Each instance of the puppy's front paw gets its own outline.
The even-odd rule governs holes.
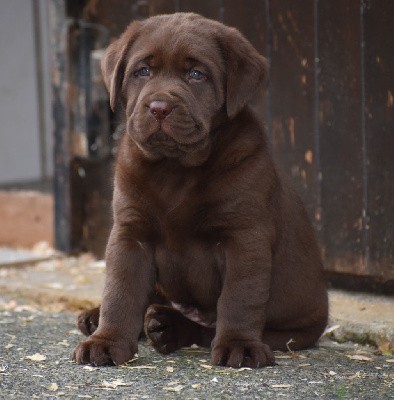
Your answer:
[[[266,366],[275,364],[275,357],[269,346],[259,341],[245,341],[241,340],[227,341],[214,340],[211,356],[211,364],[216,365],[238,368],[242,367],[259,368]]]
[[[101,337],[95,337],[94,335],[85,341],[80,343],[74,350],[72,358],[77,364],[90,364],[95,366],[114,365],[120,365],[132,359],[137,350],[137,345],[132,346],[127,343],[113,340]]]

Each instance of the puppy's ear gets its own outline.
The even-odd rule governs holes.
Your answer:
[[[105,84],[109,92],[110,98],[110,106],[113,111],[115,111],[116,105],[120,94],[125,71],[127,63],[127,55],[133,43],[137,38],[142,22],[137,21],[130,24],[126,31],[115,41],[107,48],[101,61],[101,68]]]
[[[264,90],[268,76],[268,63],[266,59],[258,53],[256,49],[251,44],[237,29],[226,27],[219,36],[219,41],[226,65],[226,94],[227,114],[230,119],[237,115],[248,102],[260,91]]]

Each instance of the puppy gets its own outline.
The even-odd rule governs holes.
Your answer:
[[[233,367],[261,367],[275,363],[272,350],[301,349],[314,345],[327,325],[327,296],[320,254],[312,228],[300,199],[278,175],[262,128],[248,106],[253,97],[260,94],[267,76],[267,62],[237,30],[192,13],[153,16],[143,22],[133,22],[117,41],[109,46],[102,61],[103,76],[109,91],[111,108],[121,107],[125,120],[125,131],[118,149],[115,173],[113,206],[114,222],[106,251],[107,273],[101,308],[88,311],[80,316],[78,324],[81,330],[91,336],[74,349],[73,359],[80,364],[106,365],[125,363],[137,352],[137,342],[143,327],[150,344],[161,353],[168,353],[192,344],[211,347],[211,364]]]

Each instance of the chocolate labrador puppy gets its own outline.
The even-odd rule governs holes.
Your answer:
[[[90,337],[74,350],[73,358],[77,363],[99,365],[125,363],[137,352],[137,342],[143,328],[149,341],[158,352],[167,353],[192,344],[212,347],[211,364],[233,367],[261,367],[275,363],[272,350],[302,349],[313,345],[324,330],[327,320],[327,296],[320,254],[312,228],[300,199],[279,176],[271,155],[263,129],[248,106],[253,97],[260,94],[267,76],[267,62],[236,29],[191,13],[178,13],[153,17],[141,22],[133,22],[117,41],[109,45],[102,62],[103,76],[109,91],[111,108],[121,107],[125,120],[125,130],[117,154],[113,201],[114,223],[106,251],[107,273],[101,308],[86,312],[79,317],[79,328]]]

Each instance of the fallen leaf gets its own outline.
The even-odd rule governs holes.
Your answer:
[[[62,283],[58,282],[49,282],[43,285],[43,286],[47,287],[47,288],[59,290],[63,289],[63,287],[64,287]]]
[[[204,364],[200,364],[201,367],[205,369],[212,369],[212,366],[210,365]]]
[[[276,388],[288,388],[292,386],[291,384],[274,384],[276,385],[271,385],[271,387]]]
[[[392,363],[394,363],[394,359],[386,359],[385,362]]]
[[[157,367],[155,366],[131,366],[123,365],[119,365],[120,368],[133,369],[157,369]]]
[[[82,368],[89,371],[93,371],[98,369],[100,368],[89,366],[85,366]]]
[[[30,356],[26,356],[26,359],[28,359],[32,361],[40,362],[46,360],[46,356],[45,356],[38,353],[33,354],[35,355]]]
[[[219,382],[218,381],[217,377],[214,377],[211,381],[215,383]]]
[[[192,384],[192,388],[198,390],[201,388],[201,384]]]
[[[34,316],[31,316],[22,318],[20,319],[24,322],[29,322],[33,321],[35,317]]]
[[[133,358],[124,363],[118,366],[120,367],[124,365],[127,366],[134,363],[135,362],[145,357],[139,357],[138,354],[135,354]]]
[[[58,389],[58,385],[56,383],[52,383],[48,386],[46,386],[46,389],[50,391],[57,391]]]
[[[166,371],[171,373],[174,372],[174,368],[169,366],[167,368],[166,366]]]
[[[121,379],[115,379],[117,380],[109,381],[104,380],[102,384],[102,386],[108,388],[115,389],[120,386],[129,386],[133,384],[131,383],[126,383]]]
[[[292,352],[291,354],[287,355],[281,355],[279,356],[275,355],[275,358],[280,359],[291,359],[300,358],[304,359],[307,358],[307,357],[301,354],[295,353]]]
[[[175,386],[172,386],[166,387],[163,389],[171,392],[180,392],[183,388],[185,386],[179,385]]]
[[[334,325],[330,327],[325,330],[324,335],[328,335],[335,331],[336,330],[340,328],[340,325],[336,324],[338,325]]]
[[[362,361],[373,361],[373,359],[369,357],[361,355],[347,355],[348,358],[353,360]]]

